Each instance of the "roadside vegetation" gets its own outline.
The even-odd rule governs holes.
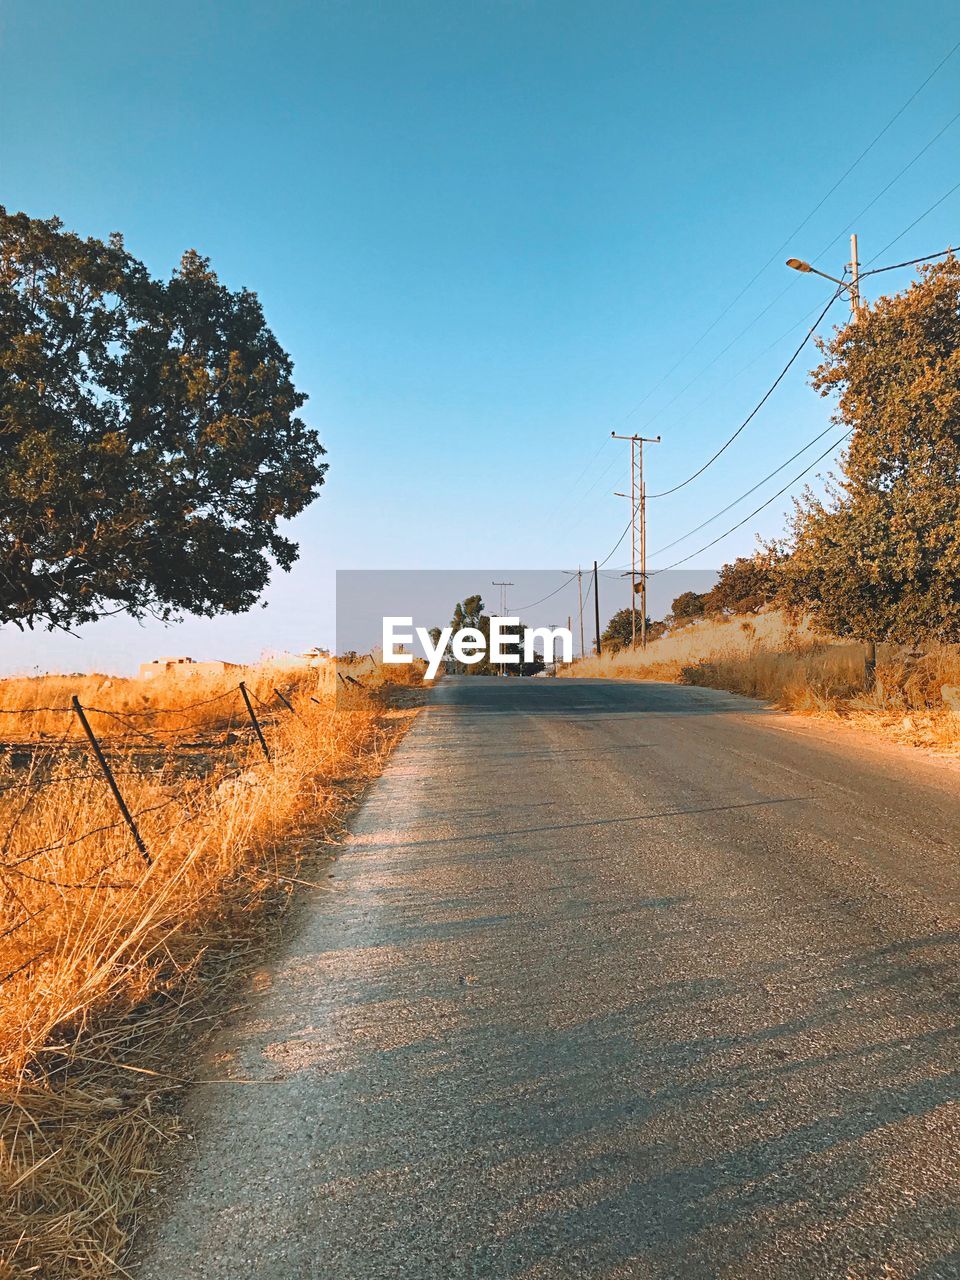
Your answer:
[[[848,717],[904,741],[953,750],[960,746],[960,262],[952,255],[921,269],[920,278],[901,293],[879,299],[820,346],[824,361],[812,373],[813,386],[824,396],[835,396],[834,423],[847,429],[848,446],[823,497],[808,490],[798,499],[785,537],[721,567],[711,591],[680,593],[666,619],[647,623],[652,641],[645,650],[631,649],[631,610],[618,611],[601,637],[602,656],[582,659],[563,674],[684,681],[769,699],[794,712]]]
[[[296,886],[310,878],[310,850],[335,837],[351,804],[414,713],[392,706],[375,663],[361,660],[338,674],[331,663],[292,671],[264,666],[208,678],[177,672],[147,680],[62,676],[0,680],[0,1280],[36,1275],[61,1280],[121,1274],[120,1258],[156,1175],[158,1149],[176,1127],[176,1096],[194,1072],[200,1031],[216,1022],[237,969],[261,956]],[[0,488],[0,626],[67,630],[117,612],[163,620],[244,612],[258,602],[274,569],[288,570],[299,555],[287,523],[318,497],[328,469],[317,432],[300,416],[307,398],[293,381],[293,362],[268,326],[256,293],[222,285],[207,259],[189,250],[167,278],[155,278],[115,234],[103,241],[0,207]],[[417,667],[391,677],[418,682]]]
[[[336,837],[352,803],[414,714],[415,691],[391,686],[421,682],[422,665],[392,670],[390,687],[370,657],[291,669],[268,665],[206,677],[175,671],[146,680],[66,676],[0,680],[0,1280],[31,1276],[61,1280],[122,1274],[121,1257],[156,1175],[159,1148],[176,1127],[176,1097],[194,1073],[201,1030],[216,1023],[236,972],[262,955],[297,885],[310,881],[310,852]],[[328,471],[318,433],[300,416],[307,398],[293,380],[293,362],[268,326],[256,293],[222,285],[207,259],[189,250],[166,279],[154,277],[115,234],[102,241],[0,207],[0,488],[0,626],[67,631],[115,612],[162,620],[245,612],[258,602],[274,570],[288,570],[299,556],[288,522],[318,497]]]
[[[212,1020],[211,999],[261,954],[298,884],[311,881],[310,854],[321,841],[335,839],[351,804],[404,729],[414,711],[390,709],[388,692],[363,667],[336,699],[334,665],[295,673],[256,668],[215,678],[168,676],[149,681],[56,677],[0,681],[0,837],[4,842],[0,884],[0,1276],[112,1276],[153,1184],[163,1141],[176,1131],[176,1098],[193,1069],[185,1054]],[[148,850],[144,857],[120,814],[70,702],[78,693]],[[237,687],[244,678],[271,757],[267,760]]]
[[[627,647],[584,659],[558,672],[561,676],[668,681],[721,689],[771,701],[784,710],[804,715],[841,718],[905,744],[923,746],[951,754],[960,754],[960,646],[935,643],[922,650],[886,643],[878,645],[875,675],[868,680],[864,644],[822,635],[806,619],[793,623],[781,609],[769,608],[755,614],[705,617],[667,632],[642,650]]]

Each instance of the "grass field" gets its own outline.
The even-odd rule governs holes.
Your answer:
[[[176,1074],[169,1065],[210,1019],[208,998],[260,952],[303,872],[302,858],[319,839],[334,837],[352,802],[414,713],[389,710],[377,696],[352,683],[337,701],[333,665],[292,674],[259,667],[217,678],[165,677],[148,681],[59,677],[0,681],[0,1092],[0,1278],[112,1276],[153,1181],[161,1139],[175,1129]],[[94,757],[70,700],[75,693],[85,708],[148,853],[141,854]],[[267,761],[237,686],[244,677],[270,753]]]
[[[925,746],[953,754],[960,750],[960,718],[944,703],[942,687],[960,685],[960,645],[932,645],[917,653],[903,646],[879,645],[875,680],[869,689],[865,677],[865,647],[857,642],[845,642],[817,634],[805,623],[791,623],[780,611],[772,610],[757,615],[708,619],[677,629],[648,645],[647,650],[627,650],[586,658],[561,671],[566,676],[670,681],[718,688],[772,701],[784,709],[801,714],[844,718],[901,742]]]

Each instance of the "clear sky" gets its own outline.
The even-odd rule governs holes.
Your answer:
[[[795,253],[838,275],[849,257],[849,224],[856,219],[862,260],[900,261],[960,242],[960,190],[884,249],[952,188],[960,172],[960,52],[945,65],[829,196],[828,192],[960,38],[960,15],[953,0],[648,4],[615,0],[270,0],[88,0],[0,0],[0,201],[98,237],[117,229],[154,272],[168,274],[187,246],[202,251],[229,285],[254,288],[310,399],[306,412],[328,446],[330,469],[321,497],[295,524],[303,559],[271,588],[267,610],[167,630],[113,618],[71,637],[0,632],[2,669],[119,669],[164,652],[251,659],[263,648],[332,643],[335,568],[564,568],[608,555],[630,513],[612,491],[628,482],[626,445],[608,442],[612,428],[664,436],[648,453],[650,490],[671,486],[706,459],[762,395],[830,294],[827,282],[787,271],[782,259]],[[761,413],[713,468],[673,497],[650,503],[650,549],[675,539],[744,492],[828,425],[829,406],[804,384],[814,353],[807,350]],[[782,529],[787,495],[689,565],[713,566]],[[729,514],[651,565],[692,552],[771,496],[830,443],[830,436]],[[907,284],[906,272],[880,276],[886,289]],[[630,560],[626,542],[609,565]]]

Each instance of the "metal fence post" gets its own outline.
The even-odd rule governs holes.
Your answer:
[[[253,708],[245,683],[241,681],[239,687],[249,716],[265,757],[268,762],[270,761],[270,753],[259,722]]]
[[[151,858],[134,819],[122,795],[106,757],[80,703],[77,695],[73,695],[72,704],[84,730],[99,765],[105,777],[123,818],[130,830],[139,851],[149,865]]]
[[[274,686],[274,693],[284,706],[295,716],[297,716],[297,714],[289,700]]]

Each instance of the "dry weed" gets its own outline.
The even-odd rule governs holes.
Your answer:
[[[0,682],[0,710],[33,710],[29,716],[2,716],[7,744],[0,779],[0,1276],[74,1277],[121,1275],[118,1260],[154,1177],[157,1142],[176,1124],[170,1102],[179,1085],[168,1073],[178,1037],[191,1037],[207,1018],[203,993],[263,944],[264,905],[280,911],[297,879],[299,860],[310,839],[335,832],[357,790],[377,769],[411,713],[389,713],[361,691],[346,706],[335,703],[333,667],[276,682],[276,673],[258,668],[245,673],[272,756],[266,761],[236,691],[236,673],[217,680],[166,678],[149,682],[55,678]],[[138,850],[85,746],[76,716],[63,710],[76,691],[91,712],[149,853],[149,866]]]

